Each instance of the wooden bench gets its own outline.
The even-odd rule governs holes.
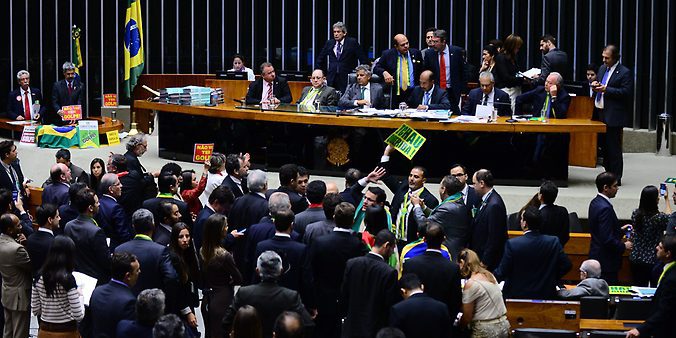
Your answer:
[[[511,329],[528,328],[535,328],[558,329],[578,331],[580,327],[580,301],[574,301],[533,300],[512,299],[506,299],[507,316],[510,323]]]

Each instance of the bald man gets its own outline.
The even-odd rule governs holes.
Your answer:
[[[431,71],[425,70],[420,74],[419,81],[420,85],[415,87],[412,91],[407,101],[407,105],[412,108],[425,111],[442,109],[447,110],[451,108],[451,106],[448,97],[447,91],[441,89],[435,84],[434,75]]]
[[[384,51],[381,56],[379,61],[374,67],[374,73],[380,76],[386,84],[391,86],[392,90],[392,98],[391,103],[393,107],[397,107],[400,102],[406,102],[414,88],[418,84],[418,80],[423,68],[423,59],[420,51],[413,48],[409,48],[409,42],[406,36],[402,34],[396,34],[393,39],[393,48]]]
[[[326,85],[326,78],[323,71],[320,69],[314,69],[310,78],[311,86],[304,87],[302,91],[301,96],[297,103],[303,105],[312,105],[316,102],[323,106],[336,106],[339,98],[335,89]]]
[[[71,170],[64,163],[57,163],[52,166],[50,170],[50,179],[51,183],[45,185],[42,195],[42,202],[55,205],[57,208],[61,206],[69,203],[69,197],[68,192],[70,185],[69,183],[71,179]]]

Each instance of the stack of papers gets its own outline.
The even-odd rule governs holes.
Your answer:
[[[484,118],[480,118],[475,116],[469,115],[462,115],[457,117],[451,118],[445,120],[441,120],[440,122],[445,123],[487,123],[488,119]]]
[[[538,68],[532,68],[527,71],[522,73],[518,73],[524,77],[530,78],[532,79],[537,77],[540,76],[541,72],[542,71]]]
[[[172,104],[194,106],[203,106],[211,104],[212,88],[195,86],[189,86],[183,87],[166,88],[160,89],[160,93],[159,102]]]

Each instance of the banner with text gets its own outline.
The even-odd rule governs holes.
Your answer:
[[[62,118],[63,121],[72,121],[81,120],[83,115],[82,114],[82,106],[80,105],[73,105],[69,106],[63,106],[62,109],[63,113]]]
[[[399,128],[386,139],[385,142],[393,147],[410,160],[412,159],[425,142],[426,138],[409,126],[403,123]]]
[[[117,94],[105,94],[103,95],[104,99],[104,103],[103,106],[106,107],[115,107],[118,105],[117,100]]]
[[[214,146],[213,142],[209,144],[196,144],[194,145],[194,149],[193,162],[203,163],[208,160],[209,160],[213,152]]]
[[[99,148],[100,144],[98,129],[98,122],[90,120],[83,120],[78,122],[78,132],[80,141],[79,148]]]
[[[112,130],[114,131],[110,131],[106,132],[106,136],[108,141],[108,145],[111,146],[115,145],[120,144],[119,132],[116,130]]]
[[[20,141],[20,143],[25,144],[36,144],[35,135],[36,137],[36,126],[34,125],[28,125],[24,126]]]

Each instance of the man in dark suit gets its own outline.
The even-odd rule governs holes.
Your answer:
[[[322,181],[316,180],[309,183],[306,190],[306,196],[310,205],[305,211],[295,215],[294,225],[294,229],[299,235],[302,238],[308,225],[315,222],[326,220],[326,217],[323,208],[323,200],[326,194],[326,184]]]
[[[559,240],[562,247],[564,247],[570,236],[569,215],[568,210],[564,207],[554,204],[558,194],[558,188],[554,182],[547,180],[541,184],[538,196],[540,203],[540,211],[542,219],[542,225],[540,231],[542,234],[556,236]]]
[[[367,65],[360,65],[355,69],[356,73],[356,83],[349,85],[345,90],[338,103],[338,106],[346,108],[361,108],[368,107],[380,109],[385,108],[386,106],[383,89],[381,85],[377,83],[370,82],[372,74],[370,67]]]
[[[106,173],[101,180],[99,188],[100,192],[99,207],[99,212],[95,217],[100,227],[103,228],[110,240],[110,249],[112,253],[117,246],[132,239],[133,235],[133,230],[129,221],[125,216],[124,210],[121,205],[117,202],[121,195],[123,187],[117,175],[112,173]]]
[[[450,175],[458,179],[464,185],[460,193],[463,195],[463,202],[468,209],[471,212],[473,208],[478,207],[480,202],[480,198],[478,197],[474,188],[471,184],[468,184],[468,180],[469,176],[466,167],[461,164],[457,163],[452,165],[451,164]],[[470,217],[474,216],[470,213]]]
[[[505,205],[500,195],[493,189],[494,179],[492,174],[489,170],[481,169],[475,173],[472,180],[477,196],[481,198],[479,206],[474,208],[473,212],[474,216],[473,227],[470,243],[470,249],[476,252],[489,271],[494,270],[498,265],[502,257],[505,243],[508,237],[507,232],[507,217]]]
[[[386,185],[394,195],[391,203],[390,212],[392,216],[394,231],[397,241],[397,245],[402,247],[408,243],[417,239],[417,233],[418,223],[413,211],[412,196],[415,196],[422,200],[426,206],[433,209],[440,203],[424,185],[427,178],[427,171],[424,167],[418,166],[413,167],[410,172],[407,180],[401,181],[392,176],[389,166],[389,162],[390,156],[394,149],[390,144],[385,149],[379,166],[386,169],[387,173],[382,179]]]
[[[589,259],[595,259],[601,263],[602,271],[601,277],[607,281],[609,285],[615,285],[618,281],[618,275],[622,262],[622,256],[625,251],[633,249],[633,243],[630,241],[622,242],[624,231],[629,227],[626,225],[621,227],[616,214],[610,200],[616,196],[618,189],[618,179],[613,173],[607,172],[603,172],[597,176],[595,181],[598,193],[596,197],[591,201],[589,206],[588,217],[591,239],[589,254]]]
[[[77,218],[79,214],[76,207],[73,202],[76,198],[77,193],[81,190],[88,187],[83,183],[75,183],[70,185],[68,192],[69,198],[69,203],[58,208],[60,218],[59,225],[61,229],[64,229],[66,224],[71,221]]]
[[[336,106],[339,98],[338,94],[334,88],[326,85],[326,78],[323,71],[320,69],[315,69],[312,73],[310,78],[311,86],[307,86],[302,89],[301,95],[297,103],[301,105],[314,105],[316,101],[322,106]]]
[[[362,174],[360,170],[355,168],[349,168],[345,173],[345,186],[344,190],[339,193],[343,201],[348,202],[352,204],[356,207],[363,196],[362,192],[365,185],[358,187],[353,186],[360,181]]]
[[[499,266],[494,272],[497,280],[504,280],[503,294],[505,298],[530,299],[557,299],[556,287],[561,277],[570,270],[572,265],[563,248],[556,237],[542,234],[539,232],[542,222],[539,210],[535,207],[529,206],[521,214],[521,227],[524,232],[522,236],[510,239],[506,242],[505,251]]]
[[[664,264],[664,269],[659,279],[654,297],[652,297],[652,307],[650,316],[641,324],[637,327],[627,332],[626,338],[649,337],[673,337],[674,333],[673,322],[673,315],[676,310],[676,270],[674,267],[676,259],[676,236],[672,235],[667,235],[661,240],[656,249],[657,258]]]
[[[345,318],[341,337],[362,338],[375,336],[378,330],[388,325],[388,316],[390,307],[400,300],[397,288],[397,272],[386,263],[394,251],[396,240],[394,234],[387,230],[381,230],[375,237],[375,242],[370,252],[364,256],[353,258],[347,261],[339,301],[340,313]]]
[[[69,183],[82,182],[89,185],[89,176],[86,171],[71,162],[71,154],[69,150],[64,148],[60,148],[55,154],[56,162],[65,164],[71,171],[71,178]]]
[[[4,170],[0,170],[0,187],[8,190],[13,193],[13,196],[26,196],[25,190],[27,185],[24,182],[24,178],[18,158],[17,148],[13,141],[10,140],[0,141],[0,160]]]
[[[135,170],[131,171],[128,171],[127,164],[127,158],[121,154],[110,154],[107,164],[107,172],[117,174],[122,185],[121,195],[118,201],[125,211],[125,218],[130,225],[130,223],[132,213],[142,207],[144,201],[145,185],[143,175],[141,172]]]
[[[53,205],[49,204],[44,204],[36,208],[36,221],[39,226],[38,230],[26,239],[25,246],[31,259],[32,270],[34,278],[38,273],[45,261],[54,239],[54,230],[59,228],[59,222],[60,218],[58,213],[58,209]]]
[[[435,84],[434,75],[431,71],[425,70],[420,74],[419,81],[419,86],[416,86],[412,91],[407,101],[407,105],[412,108],[416,108],[418,110],[447,110],[451,108],[447,91],[441,89]]]
[[[413,207],[413,212],[416,218],[417,224],[423,224],[428,221],[435,223],[441,226],[445,239],[444,243],[451,254],[452,259],[456,259],[462,249],[466,247],[469,237],[471,221],[471,211],[463,204],[461,192],[463,185],[457,178],[450,175],[444,177],[440,183],[439,191],[441,203],[436,207],[432,209],[422,204],[422,200],[415,195],[411,196]]]
[[[547,118],[551,118],[562,119],[566,118],[568,108],[570,104],[571,98],[563,86],[563,78],[559,72],[552,72],[547,77],[544,86],[539,86],[527,92],[520,95],[516,98],[515,109],[516,113],[520,113],[529,112],[536,116],[543,115]],[[531,106],[531,109],[525,109],[525,105]]]
[[[332,27],[333,39],[329,39],[325,44],[317,56],[316,60],[315,68],[322,69],[327,76],[327,85],[332,87],[339,91],[344,92],[347,86],[348,75],[359,64],[368,64],[369,61],[365,53],[357,40],[352,37],[346,37],[347,31],[346,26],[341,22],[336,22]]]
[[[402,271],[403,275],[411,273],[416,275],[420,278],[425,289],[425,293],[436,300],[444,303],[451,317],[455,318],[457,314],[461,309],[462,295],[459,268],[457,264],[442,256],[441,250],[441,246],[445,236],[441,227],[438,224],[432,223],[426,228],[425,240],[427,247],[426,251],[422,254],[407,260],[404,262]]]
[[[41,91],[37,88],[30,87],[30,76],[29,72],[25,70],[22,70],[17,73],[17,80],[20,87],[15,90],[10,92],[8,97],[7,106],[7,118],[14,120],[32,120],[41,121],[46,105],[42,98]]]
[[[95,289],[92,294],[89,308],[91,312],[92,337],[104,337],[111,338],[116,337],[116,328],[118,323],[122,320],[133,320],[135,316],[135,311],[136,297],[131,290],[136,284],[141,270],[139,262],[133,254],[125,252],[119,252],[112,255],[111,274],[112,279],[106,284],[100,286]]]
[[[152,237],[153,241],[167,247],[171,240],[171,234],[173,225],[179,222],[181,215],[177,205],[170,201],[162,201],[158,206],[158,215],[159,219]]]
[[[328,235],[317,237],[310,246],[309,256],[317,305],[318,314],[316,319],[318,336],[330,338],[340,337],[340,319],[338,310],[338,301],[346,264],[349,259],[361,256],[367,253],[367,248],[360,239],[359,235],[350,231],[351,225],[348,221],[346,224],[337,224]]]
[[[562,75],[566,79],[572,79],[572,72],[569,65],[567,53],[561,50],[556,47],[556,38],[548,34],[541,37],[540,42],[540,50],[542,53],[541,74],[531,82],[535,86],[540,86],[544,84],[548,76],[553,72],[557,72]]]
[[[164,292],[158,289],[149,289],[143,291],[138,295],[136,305],[136,320],[123,319],[119,322],[116,329],[117,337],[152,337],[153,325],[166,312],[165,307],[166,297]]]
[[[326,194],[322,202],[322,207],[325,219],[309,224],[306,228],[302,241],[309,246],[317,239],[330,233],[337,225],[336,221],[340,218],[343,222],[352,224],[355,214],[354,207],[350,204],[341,200],[340,195],[332,193],[330,194]]]
[[[70,186],[69,184],[71,177],[71,171],[66,165],[59,163],[52,166],[50,170],[50,183],[44,186],[44,189],[42,195],[42,202],[52,204],[58,207],[69,203],[69,198],[68,191]]]
[[[611,172],[617,176],[620,186],[623,172],[622,141],[622,133],[633,102],[633,78],[630,69],[619,63],[619,49],[613,45],[607,45],[602,52],[603,62],[596,77],[602,81],[596,81],[591,84],[592,88],[595,93],[595,110],[600,118],[606,125],[604,152],[604,161],[603,165],[606,171]]]
[[[267,190],[265,194],[268,198],[275,192],[281,192],[286,193],[289,197],[292,209],[296,214],[301,212],[308,208],[308,204],[307,199],[297,192],[300,177],[298,167],[296,164],[285,164],[279,168],[279,176],[280,186],[275,190]]]
[[[460,94],[466,85],[466,80],[464,77],[464,63],[462,55],[462,51],[460,47],[446,45],[448,33],[444,30],[435,30],[433,40],[435,44],[434,50],[426,50],[424,57],[424,68],[433,72],[437,77],[440,88],[447,91],[453,113],[457,114],[459,111]]]
[[[301,315],[303,324],[306,328],[314,326],[312,319],[302,303],[299,293],[278,285],[277,281],[282,274],[282,259],[275,251],[265,251],[258,257],[256,271],[262,281],[258,284],[241,287],[235,295],[232,305],[226,311],[223,321],[223,327],[226,332],[230,332],[234,319],[235,315],[240,307],[247,305],[253,306],[257,311],[262,325],[263,337],[268,338],[272,337],[272,331],[275,320],[283,311],[293,311]]]
[[[305,306],[309,309],[316,309],[314,302],[314,292],[311,285],[311,272],[309,263],[307,257],[307,249],[305,245],[296,241],[291,238],[293,227],[294,213],[289,209],[278,211],[274,217],[274,223],[276,231],[273,237],[257,244],[255,258],[266,251],[273,251],[279,254],[282,259],[283,268],[285,272],[278,281],[279,285],[299,292]]]
[[[96,223],[93,217],[98,213],[99,207],[98,197],[89,187],[81,190],[77,193],[73,202],[79,213],[77,218],[67,223],[64,230],[64,234],[72,239],[76,245],[75,270],[83,273],[97,279],[97,284],[100,285],[107,283],[110,277],[110,253],[104,231]]]
[[[220,186],[215,189],[212,192],[209,196],[208,203],[200,211],[194,223],[192,231],[193,236],[192,237],[197,253],[201,247],[204,228],[204,224],[210,216],[216,213],[227,216],[234,202],[234,196],[230,189],[224,186]]]
[[[265,62],[260,65],[261,77],[257,79],[249,85],[245,100],[246,104],[260,104],[262,103],[269,104],[292,103],[292,98],[291,93],[287,81],[283,78],[277,78],[276,75],[274,66],[269,62]]]
[[[192,227],[193,222],[189,212],[187,204],[185,202],[174,199],[173,197],[178,190],[178,181],[176,176],[169,174],[162,174],[158,179],[158,188],[160,193],[156,197],[144,201],[142,207],[153,212],[157,224],[163,220],[159,213],[159,207],[161,202],[170,202],[178,206],[178,209],[181,215],[181,221]]]
[[[85,98],[85,89],[80,77],[75,75],[75,67],[72,62],[66,61],[62,67],[64,78],[65,79],[55,82],[52,89],[52,108],[54,115],[44,116],[44,123],[50,122],[54,124],[64,124],[64,122],[61,118],[63,114],[62,108],[65,106],[76,105],[81,105],[83,114],[86,115]]]
[[[237,199],[250,191],[247,186],[247,177],[250,165],[249,158],[249,153],[243,155],[239,154],[230,154],[226,156],[225,168],[227,175],[222,181],[221,185],[229,188]]]
[[[131,240],[118,246],[115,250],[115,254],[124,252],[132,254],[136,256],[143,272],[139,277],[135,286],[132,286],[132,290],[135,295],[146,289],[155,288],[163,289],[168,297],[175,296],[173,291],[177,281],[177,273],[170,261],[168,247],[153,242],[151,238],[155,227],[152,213],[146,209],[139,209],[133,215],[132,222],[137,235]]]
[[[451,331],[452,319],[445,304],[435,299],[428,294],[427,289],[427,284],[422,283],[416,274],[408,273],[403,275],[399,281],[400,289],[404,299],[392,307],[390,313],[390,326],[401,329],[407,338],[444,338],[451,337]]]
[[[423,70],[423,59],[420,51],[413,48],[409,48],[409,42],[407,38],[404,34],[396,34],[393,39],[393,48],[383,51],[382,55],[377,63],[374,67],[373,72],[381,77],[387,85],[392,86],[392,93],[391,108],[398,107],[398,103],[402,102],[406,102],[413,89],[418,83],[419,76]]]
[[[468,99],[461,111],[461,114],[466,115],[476,115],[476,105],[482,105],[496,108],[499,116],[511,116],[512,114],[511,102],[508,94],[499,88],[495,88],[495,81],[492,72],[481,72],[479,79],[480,88],[476,88],[471,90],[468,95]]]

